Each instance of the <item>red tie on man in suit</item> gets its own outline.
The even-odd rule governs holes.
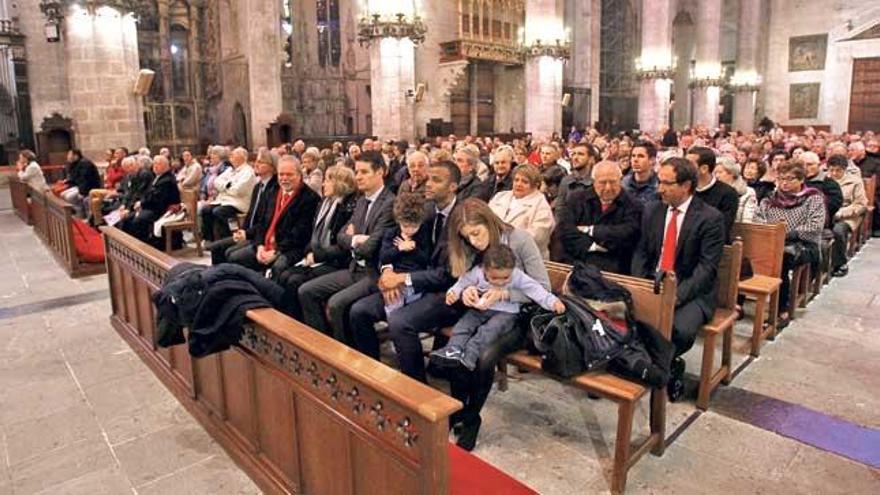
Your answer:
[[[677,208],[673,208],[671,218],[667,226],[664,238],[662,250],[662,255],[660,264],[660,268],[665,271],[674,271],[677,240],[678,233],[677,218],[679,211]]]
[[[295,195],[294,192],[286,193],[281,188],[278,192],[278,197],[276,198],[274,214],[269,227],[266,233],[263,244],[265,250],[274,251],[275,247],[275,233],[277,224],[283,214]]]

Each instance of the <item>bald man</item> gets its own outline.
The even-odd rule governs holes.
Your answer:
[[[165,213],[169,207],[180,203],[180,195],[175,176],[171,171],[170,164],[167,158],[163,155],[157,155],[153,160],[152,166],[155,177],[144,193],[142,199],[135,203],[132,210],[124,212],[124,219],[121,224],[121,229],[144,242],[149,243],[160,249],[163,247],[161,240],[152,236],[153,223]]]
[[[594,166],[592,172],[592,187],[571,192],[566,202],[567,207],[559,213],[559,221],[556,231],[563,248],[562,261],[569,263],[584,261],[607,271],[629,275],[633,252],[638,241],[643,205],[621,187],[622,173],[617,162],[603,161]]]

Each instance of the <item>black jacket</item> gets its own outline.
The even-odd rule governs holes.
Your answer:
[[[83,158],[69,165],[68,180],[68,184],[77,187],[80,195],[87,197],[92,189],[100,189],[102,185],[99,171],[93,162],[85,158]]]
[[[400,227],[396,226],[387,230],[383,239],[380,250],[379,261],[380,266],[391,265],[396,273],[407,273],[426,269],[429,265],[433,248],[431,241],[432,232],[429,226],[423,224],[414,237],[415,247],[412,251],[400,251],[394,244],[394,240],[401,235]]]
[[[356,193],[352,193],[342,199],[330,218],[328,228],[329,238],[326,243],[317,238],[317,222],[322,220],[316,217],[312,227],[312,232],[310,241],[306,252],[312,252],[316,263],[326,263],[344,269],[350,261],[350,252],[342,248],[337,241],[338,232],[347,225],[351,218],[359,197]]]
[[[512,170],[499,182],[496,175],[492,174],[489,180],[485,181],[483,184],[484,192],[479,196],[482,198],[486,198],[486,201],[490,200],[499,192],[512,190],[513,174]]]
[[[368,211],[368,204],[366,198],[362,195],[358,200],[350,221],[337,233],[337,241],[340,247],[352,254],[353,258],[349,266],[354,271],[358,266],[358,261],[363,261],[366,267],[372,269],[378,269],[379,249],[386,230],[394,226],[392,209],[395,197],[389,188],[384,188]],[[346,233],[349,224],[354,227],[354,235],[369,235],[368,239],[356,247],[352,247],[353,236]]]
[[[696,195],[705,203],[719,211],[723,215],[724,221],[724,225],[725,243],[729,243],[739,204],[739,196],[733,187],[716,179],[714,183],[709,189],[702,191],[697,191]]]
[[[250,202],[243,228],[245,230],[247,239],[256,239],[256,229],[267,215],[269,216],[269,221],[271,221],[272,209],[267,210],[267,203],[274,200],[279,187],[276,176],[273,176],[266,184],[261,194],[258,194],[259,188],[263,185],[259,181],[253,188]]]
[[[181,202],[179,190],[176,179],[171,170],[154,179],[141,200],[141,210],[148,210],[153,212],[160,216],[164,214],[170,206],[178,204]]]
[[[451,275],[449,267],[447,243],[449,234],[448,223],[449,217],[446,217],[446,227],[442,229],[440,237],[433,245],[429,264],[427,269],[409,273],[415,293],[446,292],[455,282],[455,278]],[[435,203],[431,202],[427,207],[427,216],[420,229],[432,233],[437,216]],[[461,202],[458,199],[450,212],[450,217]]]
[[[834,217],[839,209],[843,206],[843,196],[842,191],[838,183],[834,180],[822,173],[812,178],[807,178],[805,182],[806,186],[817,189],[823,193],[826,209],[826,220],[825,227],[830,229],[834,222]]]
[[[130,210],[136,202],[141,200],[155,177],[151,171],[139,167],[136,171],[126,174],[120,182],[117,188],[119,204]]]
[[[281,287],[253,271],[235,264],[222,264],[212,268],[188,263],[181,263],[172,268],[168,274],[162,288],[152,296],[157,310],[158,318],[157,332],[155,338],[158,345],[165,347],[184,342],[182,328],[189,327],[189,353],[195,357],[201,357],[228,349],[240,340],[246,312],[252,309],[276,306],[280,304],[284,291]]]
[[[866,152],[866,156],[862,160],[854,163],[858,166],[862,173],[862,178],[869,178],[874,176],[880,174],[880,155]]]
[[[712,318],[716,304],[715,297],[715,287],[717,276],[717,270],[721,260],[724,245],[723,216],[715,209],[694,196],[683,220],[676,247],[676,254],[674,270],[677,278],[677,307],[695,300],[703,312],[705,318]],[[668,208],[664,203],[656,202],[646,206],[642,220],[641,237],[634,255],[632,265],[632,275],[643,278],[653,279],[660,260],[665,230],[665,220]]]
[[[476,197],[487,202],[491,198],[487,197],[488,192],[481,180],[475,175],[477,174],[473,172],[465,176],[464,175],[459,183],[457,197],[458,201],[463,201],[471,197]]]
[[[275,244],[277,253],[284,256],[290,261],[295,263],[303,258],[310,238],[314,218],[321,199],[310,187],[303,185],[282,214],[276,226],[275,235]],[[280,187],[273,196],[267,196],[265,214],[260,218],[260,222],[254,227],[254,237],[252,241],[255,246],[264,244],[266,234],[271,225]]]
[[[638,241],[643,208],[642,204],[626,191],[622,190],[606,211],[602,212],[601,201],[593,188],[574,191],[568,198],[567,207],[558,212],[559,220],[556,230],[564,249],[562,262],[573,264],[577,260],[597,266],[601,270],[624,274],[629,274],[633,252]],[[578,226],[593,226],[592,235],[578,230]],[[607,251],[589,250],[594,244]]]
[[[747,185],[755,190],[758,204],[760,204],[762,200],[770,195],[776,189],[775,183],[768,181],[759,180],[748,182],[747,181]]]

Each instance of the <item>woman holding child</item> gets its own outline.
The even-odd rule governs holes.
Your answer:
[[[499,318],[508,322],[511,318],[504,313],[519,312],[519,305],[534,301],[550,309],[559,311],[558,300],[548,294],[550,282],[540,251],[533,238],[527,231],[515,228],[505,223],[482,200],[470,198],[455,209],[448,222],[450,272],[460,281],[447,294],[447,304],[457,304],[459,300],[469,311],[455,330],[452,344],[432,354],[432,362],[441,367],[450,367],[451,394],[464,404],[464,408],[452,416],[450,421],[458,437],[457,445],[468,450],[474,449],[481,422],[480,412],[490,392],[497,360],[520,346],[523,337],[516,325],[491,325],[487,333],[483,325],[491,322],[497,313],[503,313]],[[460,342],[467,342],[459,348],[461,359],[455,359],[455,352]],[[471,354],[475,352],[477,356],[475,362]]]

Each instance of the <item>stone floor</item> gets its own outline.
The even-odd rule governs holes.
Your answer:
[[[110,327],[106,277],[69,280],[29,229],[9,210],[7,190],[0,189],[0,306],[0,495],[39,493],[121,494],[125,493],[204,494],[259,493],[258,488],[238,468],[127,347]],[[731,385],[715,396],[715,409],[699,414],[691,401],[669,405],[667,432],[674,439],[662,458],[647,456],[630,471],[628,493],[880,493],[880,441],[860,450],[853,446],[878,437],[880,425],[880,316],[870,312],[880,306],[880,243],[873,241],[853,262],[850,276],[833,281],[776,341],[766,345],[759,360],[746,362],[750,322],[738,323],[734,365],[743,368]],[[545,494],[607,493],[613,452],[615,408],[606,401],[595,401],[550,379],[526,374],[513,376],[507,392],[493,392],[485,409],[483,432],[474,453]],[[756,401],[789,408],[812,419],[805,429],[792,425],[773,426],[750,405]],[[688,354],[688,370],[698,370],[699,347]],[[639,407],[637,424],[646,425],[647,403]]]

